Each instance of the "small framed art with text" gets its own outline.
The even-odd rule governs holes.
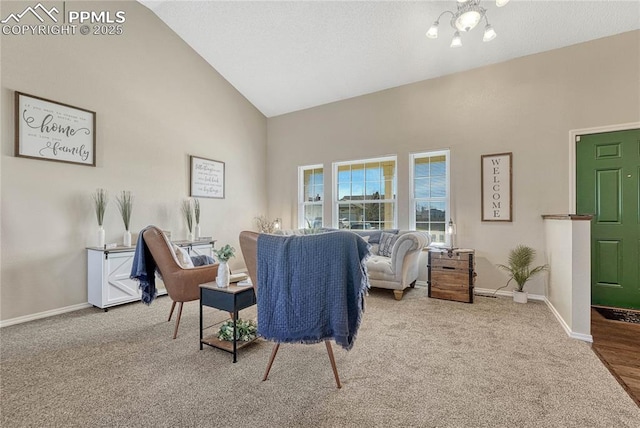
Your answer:
[[[216,198],[225,199],[225,163],[219,161],[192,156],[190,156],[190,161],[191,165],[190,172],[190,196],[195,197]]]
[[[499,153],[501,154],[481,155],[481,201],[482,221],[497,221],[512,222],[512,153]]]
[[[15,91],[15,156],[36,159],[71,163],[92,166],[96,165],[95,153],[96,149],[95,129],[96,125],[96,113],[91,111]]]

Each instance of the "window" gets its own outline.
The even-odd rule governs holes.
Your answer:
[[[299,184],[298,188],[299,198],[298,220],[299,228],[318,228],[323,226],[323,201],[324,197],[323,176],[323,165],[314,165],[312,166],[299,167]]]
[[[413,229],[427,232],[431,237],[433,244],[446,244],[446,224],[450,216],[449,205],[449,150],[411,154],[410,223]]]
[[[396,157],[386,157],[358,161],[334,163],[334,227],[349,229],[387,229],[396,227]]]

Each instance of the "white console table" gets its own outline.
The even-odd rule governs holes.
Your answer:
[[[106,311],[109,307],[140,300],[141,295],[138,282],[130,278],[135,250],[135,246],[129,247],[119,247],[107,249],[97,247],[87,247],[88,275],[88,303]],[[215,241],[173,241],[177,245],[186,249],[190,255],[201,255],[212,256]],[[158,295],[163,295],[167,293],[162,280],[156,276],[156,284]]]

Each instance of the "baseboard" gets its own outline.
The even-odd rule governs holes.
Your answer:
[[[416,280],[416,286],[427,287],[428,287],[428,285],[427,281],[424,281]]]
[[[492,297],[496,296],[509,297],[513,297],[513,292],[508,290],[499,290],[497,291],[493,289],[478,288],[474,288],[474,295],[481,295]],[[546,299],[544,295],[532,294],[528,293],[528,299],[538,301],[545,301]]]
[[[554,315],[566,333],[570,338],[592,343],[594,338],[590,335],[579,333],[573,332],[563,318],[548,299],[545,296],[544,300],[546,304]]]
[[[42,312],[14,318],[6,320],[0,321],[0,328],[23,323],[52,316],[74,311],[87,308],[92,307],[92,305],[88,303],[79,304],[56,309]]]

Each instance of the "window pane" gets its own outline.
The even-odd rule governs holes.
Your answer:
[[[342,165],[338,167],[338,184],[347,183],[351,182],[351,169],[349,165]]]
[[[322,227],[323,220],[322,215],[322,205],[317,204],[305,205],[305,228],[317,228]]]
[[[314,199],[315,201],[319,201],[323,200],[323,185],[316,185],[315,188],[315,195]]]
[[[430,198],[430,178],[418,178],[414,180],[414,198]]]
[[[446,176],[437,176],[431,178],[431,197],[437,198],[446,197]]]
[[[322,185],[323,183],[323,169],[315,169],[314,172],[314,183],[317,187],[317,185]]]
[[[395,199],[395,191],[392,180],[386,180],[384,183],[384,188],[381,193],[383,199]]]
[[[351,168],[351,181],[354,183],[361,183],[363,184],[365,180],[364,177],[364,173],[365,169],[363,164],[354,164]]]
[[[367,163],[366,166],[366,181],[378,181],[379,183],[381,176],[381,170],[379,161],[374,163]]]
[[[360,183],[354,182],[352,184],[351,193],[352,199],[364,199],[364,192],[365,188],[364,187],[364,183]]]
[[[381,195],[381,190],[379,181],[375,182],[366,182],[365,185],[365,193],[367,197],[367,199],[380,199]]]
[[[338,189],[338,200],[343,201],[341,200],[346,200],[349,198],[351,191],[351,187],[349,183],[345,183],[347,184],[339,184]]]
[[[446,217],[445,208],[445,202],[430,202],[430,222],[444,222]]]
[[[429,158],[424,157],[426,158],[419,158],[415,160],[415,162],[414,177],[418,178],[423,177],[428,177],[429,175]]]
[[[415,212],[416,219],[416,223],[419,222],[428,222],[430,219],[430,211],[429,209],[430,207],[428,202],[418,202],[416,205],[416,214]]]
[[[431,162],[430,175],[433,176],[446,176],[446,156],[435,156],[430,158]]]

